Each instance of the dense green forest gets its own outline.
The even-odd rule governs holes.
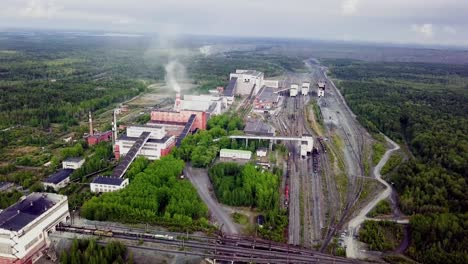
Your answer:
[[[259,233],[262,237],[276,241],[284,241],[284,231],[288,224],[287,211],[279,209],[279,189],[281,170],[276,170],[272,173],[268,171],[258,170],[253,164],[241,165],[229,162],[227,163],[218,163],[209,169],[209,174],[216,196],[222,203],[233,206],[245,206],[254,207],[265,213],[265,221],[264,228],[259,228]]]
[[[386,251],[395,249],[399,244],[403,237],[403,227],[393,222],[387,221],[365,221],[359,231],[359,240],[364,242],[369,245],[369,249],[373,251]]]
[[[352,109],[359,117],[360,122],[372,132],[380,131],[402,144],[406,144],[414,157],[404,162],[390,175],[390,179],[394,184],[400,195],[400,204],[403,211],[411,216],[412,242],[408,254],[417,260],[426,263],[438,263],[443,259],[445,263],[468,263],[468,257],[468,183],[468,66],[464,65],[425,64],[419,63],[371,63],[347,60],[325,60],[335,78],[339,79],[338,86]]]
[[[74,238],[71,247],[68,251],[63,251],[60,256],[60,264],[96,264],[103,263],[126,264],[133,264],[134,262],[132,253],[128,251],[125,245],[118,241],[112,241],[104,246],[98,245],[95,239],[90,240],[86,239],[80,240]]]
[[[249,164],[242,166],[235,163],[216,163],[209,171],[210,178],[214,188],[217,197],[222,203],[234,206],[246,206],[257,207],[262,210],[270,210],[279,207],[279,193],[278,191],[280,179],[279,175],[276,175],[267,171],[258,171],[253,164]]]
[[[82,206],[81,213],[85,218],[102,221],[113,221],[133,223],[143,223],[156,224],[183,229],[198,230],[210,227],[207,218],[208,214],[208,210],[198,196],[196,191],[189,181],[179,179],[185,165],[183,161],[172,156],[167,156],[150,163],[142,157],[135,160],[130,169],[132,180],[126,188],[117,192],[105,193],[98,197],[93,197]]]

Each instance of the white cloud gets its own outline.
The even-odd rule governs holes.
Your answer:
[[[449,34],[453,35],[457,34],[457,30],[453,27],[451,26],[444,26],[443,29],[444,32]]]
[[[27,3],[26,7],[22,8],[20,11],[21,16],[34,19],[51,18],[61,11],[62,7],[56,5],[53,1],[33,0],[29,0]]]
[[[345,0],[343,3],[342,1],[341,10],[344,15],[352,15],[356,13],[357,12],[357,8],[359,3],[359,0]]]
[[[411,30],[416,32],[426,38],[432,38],[434,35],[433,25],[431,24],[425,24],[417,25],[419,24],[414,24],[411,26]]]

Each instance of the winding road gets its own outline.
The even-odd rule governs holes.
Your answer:
[[[358,215],[351,219],[348,225],[348,235],[346,239],[346,256],[349,258],[359,258],[359,259],[364,257],[361,251],[359,251],[357,244],[357,240],[354,236],[358,234],[359,226],[366,220],[366,216],[377,204],[377,203],[389,197],[392,191],[390,184],[383,180],[380,172],[382,168],[388,160],[391,154],[395,151],[400,150],[400,146],[386,136],[384,136],[387,142],[389,142],[394,148],[387,150],[383,157],[379,162],[374,168],[374,174],[377,180],[385,186],[385,190],[377,196],[363,208],[361,210]]]

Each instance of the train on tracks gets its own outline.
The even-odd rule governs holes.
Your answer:
[[[103,237],[127,236],[131,237],[140,238],[156,239],[167,240],[174,240],[174,237],[166,234],[161,234],[141,233],[129,231],[117,230],[106,230],[89,227],[82,227],[67,225],[68,224],[63,224],[57,227],[57,231],[63,231],[77,233],[87,235],[91,235]]]

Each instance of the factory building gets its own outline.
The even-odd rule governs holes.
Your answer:
[[[237,82],[238,78],[237,77],[233,77],[231,78],[230,78],[229,82],[225,89],[223,91],[223,96],[227,101],[228,104],[232,104],[234,100],[236,93],[237,86]]]
[[[84,163],[85,161],[85,159],[81,157],[69,157],[62,162],[62,168],[65,169],[71,169],[75,170],[80,168]]]
[[[254,109],[261,110],[269,110],[274,108],[277,107],[279,100],[279,95],[276,93],[272,87],[267,87],[263,88],[260,94],[255,98],[254,105]]]
[[[317,93],[318,97],[323,97],[325,94],[325,82],[321,81],[319,83],[318,81],[318,86]]]
[[[0,212],[0,263],[35,263],[41,256],[43,251],[50,246],[49,234],[55,231],[56,226],[67,221],[70,217],[68,209],[68,201],[66,196],[50,193],[31,193],[20,201]]]
[[[66,186],[70,181],[70,176],[73,172],[75,170],[71,169],[67,168],[68,169],[62,169],[55,173],[51,175],[42,182],[45,188],[46,187],[50,187],[57,191],[62,188],[66,187]]]
[[[174,136],[167,135],[164,126],[135,126],[128,126],[126,130],[126,134],[119,137],[116,141],[114,152],[116,159],[118,159],[127,154],[135,143],[144,132],[149,132],[149,137],[141,148],[136,155],[144,156],[151,160],[156,160],[163,156],[167,155],[170,151],[175,145],[176,140]]]
[[[207,116],[206,112],[201,111],[187,110],[180,110],[180,112],[172,111],[156,110],[151,111],[151,123],[160,124],[174,124],[185,125],[193,114],[197,115],[196,116],[194,123],[191,129],[192,132],[197,129],[205,130],[207,122]]]
[[[252,156],[252,152],[250,151],[241,150],[227,149],[221,149],[220,152],[220,157],[221,159],[246,160],[250,160]]]
[[[210,115],[217,115],[222,113],[227,107],[227,99],[219,96],[209,95],[184,95],[184,99],[180,101],[179,110],[190,110],[206,112]]]
[[[98,132],[94,131],[93,125],[92,116],[91,112],[89,112],[89,134],[85,134],[85,138],[87,141],[88,145],[95,145],[101,142],[111,141],[112,139],[112,131]]]
[[[235,95],[249,95],[252,93],[254,95],[258,94],[259,89],[263,87],[264,83],[264,73],[254,70],[243,70],[237,69],[235,73],[230,73],[230,80],[237,77],[236,82]]]
[[[119,190],[125,188],[129,183],[129,182],[128,178],[108,177],[102,176],[98,176],[91,182],[90,186],[91,192],[96,193],[100,193],[111,192]]]
[[[302,85],[301,90],[301,94],[304,95],[308,95],[309,93],[310,87],[310,83],[308,82],[303,82]]]
[[[296,84],[291,84],[290,89],[290,96],[293,97],[297,96],[299,88],[300,87]]]
[[[253,121],[249,121],[247,122],[245,127],[244,128],[244,133],[248,135],[259,135],[270,136],[274,136],[276,131],[274,127],[268,124],[261,121],[255,120]]]
[[[310,153],[312,152],[313,146],[313,137],[310,135],[307,134],[302,136],[302,139],[300,148],[301,156],[305,157]]]

